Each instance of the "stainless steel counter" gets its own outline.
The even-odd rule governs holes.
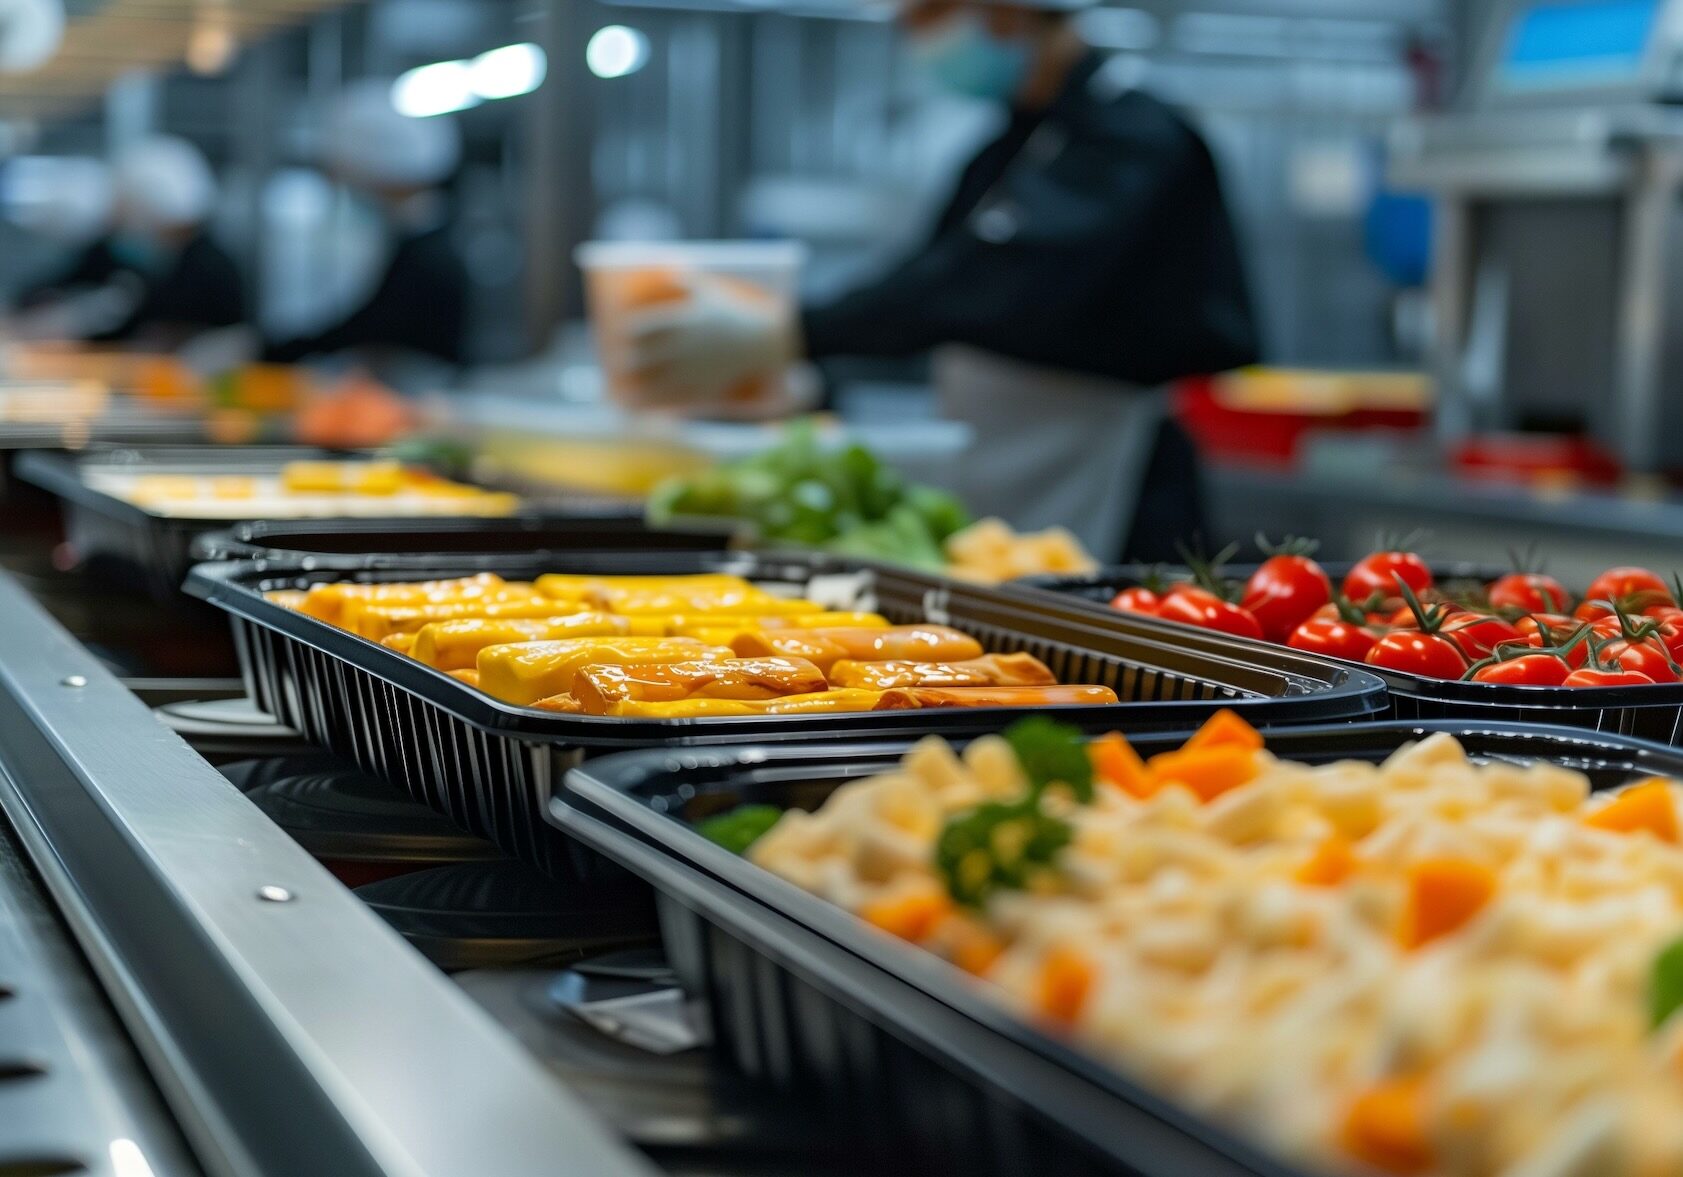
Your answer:
[[[56,626],[16,583],[0,577],[0,807],[183,1136],[206,1173],[246,1175],[491,1175],[649,1172],[491,1020],[370,913]]]
[[[1261,530],[1276,538],[1288,533],[1321,539],[1323,556],[1354,559],[1372,550],[1381,532],[1396,536],[1423,532],[1422,547],[1438,560],[1505,563],[1510,550],[1534,545],[1552,573],[1580,587],[1605,568],[1621,564],[1649,564],[1664,573],[1683,566],[1683,500],[1671,496],[1646,499],[1589,491],[1542,494],[1521,488],[1468,482],[1442,474],[1388,465],[1361,473],[1295,472],[1234,466],[1214,466],[1206,480],[1214,537],[1247,540]]]

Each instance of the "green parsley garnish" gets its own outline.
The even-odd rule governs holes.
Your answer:
[[[781,817],[783,811],[774,806],[762,804],[747,804],[703,820],[694,828],[704,837],[738,855],[745,853],[755,841],[774,826]]]

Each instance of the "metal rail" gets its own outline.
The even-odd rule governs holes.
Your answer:
[[[206,1170],[216,1175],[386,1177],[649,1173],[650,1169],[609,1135],[513,1041],[152,715],[8,578],[0,577],[0,801]]]
[[[189,1177],[200,1173],[139,1059],[5,823],[0,818],[0,1173],[60,1173],[82,1177]]]

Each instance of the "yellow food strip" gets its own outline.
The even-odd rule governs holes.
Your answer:
[[[304,590],[274,590],[264,594],[266,600],[286,608],[297,610],[301,610],[308,595]]]
[[[380,644],[404,654],[410,654],[415,640],[415,635],[411,633],[394,633],[380,639]]]
[[[475,669],[458,669],[449,671],[450,676],[476,689],[480,687],[479,675]]]
[[[570,694],[562,694],[539,700],[529,705],[534,709],[565,714],[582,714],[582,708],[578,701]]]
[[[809,662],[784,659],[728,660],[642,665],[592,665],[581,669],[574,678],[571,693],[586,714],[613,715],[613,706],[625,702],[671,702],[694,698],[758,700],[826,691],[827,684],[821,671]]]
[[[1014,707],[1085,706],[1114,704],[1119,702],[1115,692],[1107,686],[1031,686],[932,688],[919,687],[894,689],[881,692],[878,710],[899,710],[956,707]]]
[[[812,614],[824,611],[821,606],[809,600],[776,597],[753,590],[746,592],[727,590],[717,592],[615,591],[585,594],[584,601],[611,612],[628,615],[680,615],[693,614],[746,617]]]
[[[879,614],[860,612],[820,612],[802,614],[741,616],[713,614],[689,615],[674,615],[666,618],[667,632],[675,636],[701,636],[724,629],[740,632],[759,630],[805,629],[829,627],[886,628],[891,624]]]
[[[345,627],[376,642],[394,633],[416,632],[429,623],[472,618],[492,620],[548,618],[566,614],[567,604],[547,598],[533,597],[514,600],[415,605],[365,605],[360,608],[356,624]]]
[[[535,583],[537,590],[546,595],[563,599],[579,600],[594,591],[621,589],[645,590],[664,589],[668,591],[751,591],[754,587],[743,578],[724,574],[705,574],[662,576],[602,576],[582,574],[546,574],[538,577]]]
[[[731,657],[728,647],[710,647],[691,638],[622,637],[618,638],[586,638],[534,642],[486,647],[478,653],[477,664],[482,688],[499,699],[521,705],[571,692],[575,675],[587,665],[627,665],[719,660]]]
[[[882,690],[913,687],[941,687],[1043,686],[1056,684],[1056,678],[1040,660],[1026,653],[993,655],[961,662],[925,662],[903,661],[865,662],[846,660],[835,663],[828,672],[832,686]]]
[[[452,670],[476,667],[479,651],[491,646],[536,641],[621,635],[637,636],[632,619],[593,612],[543,618],[492,620],[477,617],[429,623],[416,632],[411,653],[417,660],[437,669]],[[567,608],[565,604],[550,603],[552,607]]]
[[[404,485],[404,471],[400,464],[393,462],[362,463],[338,461],[308,462],[288,462],[281,471],[281,484],[284,490],[293,493],[354,493],[376,495],[396,494]]]
[[[132,501],[144,505],[149,502],[179,498],[197,497],[200,483],[195,476],[159,474],[138,476],[133,482],[130,495]]]
[[[616,717],[656,719],[769,716],[838,713],[859,713],[873,710],[880,697],[880,692],[857,690],[830,690],[822,692],[755,701],[712,699],[689,699],[671,702],[623,702],[614,705],[609,714]]]
[[[442,592],[405,597],[391,597],[376,599],[350,599],[344,603],[338,624],[343,628],[360,633],[366,616],[378,616],[381,609],[424,608],[439,606],[463,606],[474,608],[527,601],[540,602],[550,600],[532,591],[529,585],[512,583],[489,588],[483,592]],[[562,615],[578,610],[557,602],[552,612]]]
[[[835,662],[845,659],[857,661],[920,661],[957,662],[980,658],[985,653],[977,640],[953,628],[937,625],[907,625],[884,628],[850,627],[804,629],[787,634],[777,631],[743,635],[731,645],[743,657],[778,656],[806,657],[828,672]],[[798,652],[804,642],[810,652]]]
[[[827,673],[833,665],[849,656],[848,651],[839,645],[813,636],[808,630],[769,631],[761,630],[742,630],[732,634],[728,643],[737,656],[745,658],[780,657],[802,659],[813,662]]]
[[[399,602],[446,594],[477,595],[506,584],[501,577],[490,573],[471,577],[423,582],[397,583],[338,582],[312,585],[300,607],[303,612],[332,624],[341,624],[345,604],[352,600]]]

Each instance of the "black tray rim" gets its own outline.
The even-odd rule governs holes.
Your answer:
[[[907,990],[1040,1063],[1060,1068],[1105,1100],[1119,1099],[1207,1150],[1208,1160],[1232,1167],[1197,1170],[1272,1177],[1321,1177],[1319,1172],[1290,1164],[1162,1095],[1157,1095],[1102,1059],[1019,1018],[981,982],[931,954],[870,927],[856,916],[699,836],[683,819],[638,802],[630,791],[651,780],[709,769],[745,777],[825,771],[853,779],[892,765],[916,742],[889,741],[847,746],[740,746],[642,750],[591,760],[569,771],[543,808],[546,819],[583,844],[644,878],[671,899],[751,935],[768,932],[801,941],[811,968],[874,972],[871,982],[849,989],[850,1002],[889,1022],[892,1032],[912,1037],[951,1059],[955,1043],[930,1036],[919,1018],[891,1008]],[[1471,755],[1553,760],[1568,765],[1618,757],[1631,776],[1662,775],[1683,778],[1683,751],[1656,742],[1569,727],[1450,719],[1264,729],[1269,750],[1284,758],[1379,759],[1413,740],[1445,731],[1468,743]],[[974,1075],[1013,1094],[1037,1116],[1081,1136],[1084,1128],[1061,1120],[1036,1085]],[[1129,738],[1145,755],[1176,746],[1192,733],[1157,732]],[[1124,1166],[1139,1163],[1117,1153],[1120,1139],[1102,1144],[1086,1139]],[[1102,1128],[1111,1119],[1090,1108],[1087,1123]],[[1189,1171],[1139,1168],[1142,1173]]]
[[[1347,667],[1363,667],[1381,678],[1393,694],[1464,707],[1519,708],[1566,711],[1639,709],[1683,706],[1683,682],[1599,688],[1517,685],[1441,680],[1325,655],[1326,660]],[[1142,582],[1151,568],[1145,565],[1115,565],[1091,574],[1021,578],[1001,586],[1003,591],[1025,603],[1070,605],[1085,613],[1119,613],[1105,603],[1079,594],[1084,587],[1118,590]],[[1432,565],[1434,575],[1449,579],[1484,579],[1496,566],[1446,563]],[[1196,627],[1144,615],[1132,615],[1140,626],[1178,632],[1198,632]],[[1233,636],[1232,642],[1248,650],[1280,648],[1274,643]],[[1248,575],[1257,565],[1231,565],[1225,570],[1236,576]],[[1349,564],[1330,562],[1322,564],[1332,577],[1349,568]],[[1166,572],[1186,571],[1169,565]],[[1494,570],[1497,577],[1512,569]]]
[[[890,574],[976,594],[995,606],[1016,612],[1010,597],[894,567],[809,553],[693,552],[640,554],[536,553],[524,556],[440,557],[423,566],[406,557],[364,557],[332,562],[228,561],[197,564],[188,574],[184,590],[240,618],[353,665],[483,731],[537,741],[596,747],[641,747],[652,743],[810,737],[866,739],[899,731],[955,733],[989,730],[1004,716],[1024,713],[1020,708],[976,708],[818,716],[710,717],[659,720],[554,714],[505,703],[395,651],[269,601],[249,582],[355,573],[452,576],[509,569],[518,559],[541,560],[546,570],[584,572],[733,570],[745,576],[802,573],[809,575]],[[1264,711],[1327,704],[1348,705],[1350,721],[1382,715],[1387,702],[1381,679],[1358,667],[1334,666],[1333,660],[1307,657],[1294,664],[1332,672],[1323,691],[1227,701],[1267,723]],[[1158,700],[1045,709],[1088,728],[1130,727],[1129,718],[1162,716],[1153,726],[1174,726],[1169,717],[1207,715],[1212,708],[1209,700]],[[1199,651],[1197,656],[1220,664],[1212,668],[1297,677],[1262,660]],[[1067,625],[1073,636],[1112,637],[1082,614]],[[1170,653],[1176,649],[1155,634],[1127,635]]]
[[[193,540],[194,560],[209,562],[236,560],[307,561],[320,567],[344,560],[358,561],[368,557],[355,553],[324,551],[273,543],[295,533],[346,537],[395,532],[415,537],[415,545],[410,551],[374,553],[379,559],[426,564],[445,557],[500,554],[494,548],[445,554],[429,549],[424,541],[431,536],[499,532],[532,534],[535,545],[518,549],[519,555],[590,551],[593,536],[611,534],[645,538],[656,551],[666,536],[681,536],[698,542],[715,541],[720,550],[734,546],[742,538],[739,530],[711,524],[649,525],[642,510],[613,502],[581,503],[574,505],[535,504],[501,516],[335,517],[316,519],[265,518],[239,521],[232,526],[200,535]],[[542,534],[572,532],[566,547],[558,546],[555,537]]]

